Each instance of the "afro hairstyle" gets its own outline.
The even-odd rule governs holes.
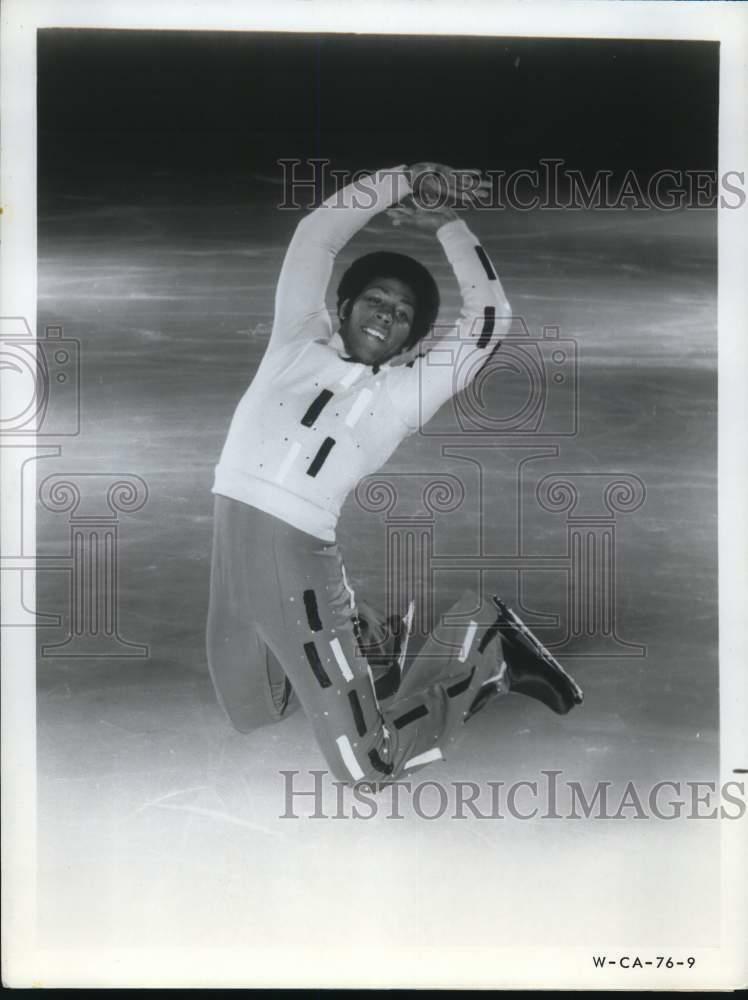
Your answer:
[[[429,271],[415,259],[395,252],[381,251],[364,255],[353,262],[343,274],[337,289],[337,300],[338,312],[346,300],[354,301],[374,278],[391,277],[399,279],[412,289],[416,298],[415,315],[410,335],[402,350],[406,351],[413,347],[429,332],[435,321],[439,310],[440,300],[437,284]]]

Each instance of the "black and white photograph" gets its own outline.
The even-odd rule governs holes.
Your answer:
[[[697,989],[745,987],[746,871],[745,494],[746,16],[739,3],[630,3],[386,3],[378,9],[315,3],[7,3],[2,13],[2,352],[3,978],[4,986]]]

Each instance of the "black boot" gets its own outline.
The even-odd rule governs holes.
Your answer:
[[[485,633],[479,647],[482,651],[497,634],[501,636],[502,654],[507,666],[506,680],[510,691],[522,694],[540,701],[557,714],[565,714],[583,701],[583,693],[580,687],[521,621],[518,616],[497,597],[492,597],[498,612],[497,621]]]

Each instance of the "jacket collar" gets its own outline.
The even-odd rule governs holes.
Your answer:
[[[347,354],[343,340],[339,333],[335,332],[328,341],[328,346],[335,350],[341,360],[354,364],[365,364],[362,362],[358,362]],[[378,365],[365,365],[372,369],[373,374],[377,374],[377,372],[383,369],[389,369],[391,366],[391,360]]]

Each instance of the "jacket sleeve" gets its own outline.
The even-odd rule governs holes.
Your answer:
[[[332,323],[324,301],[336,256],[349,240],[374,217],[411,192],[409,181],[403,165],[365,176],[340,190],[300,222],[295,231],[285,256],[276,289],[274,315],[270,346],[277,347],[299,338],[310,340],[332,335]]]
[[[462,308],[456,324],[442,329],[438,337],[429,340],[426,350],[406,365],[392,368],[388,380],[388,387],[394,408],[412,431],[424,425],[448,399],[466,387],[477,374],[508,332],[511,322],[510,307],[493,265],[478,239],[460,218],[445,224],[436,233],[458,282],[462,298]]]

